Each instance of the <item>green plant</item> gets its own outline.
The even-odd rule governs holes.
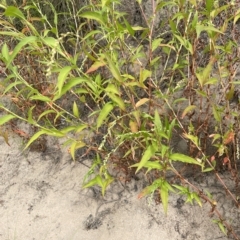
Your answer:
[[[50,1],[31,1],[21,8],[0,4],[3,11],[1,22],[2,29],[0,33],[6,39],[11,40],[11,44],[6,43],[2,45],[0,57],[6,68],[6,77],[2,83],[2,97],[10,97],[17,108],[6,106],[2,102],[0,106],[7,114],[0,118],[1,125],[16,119],[27,122],[37,128],[37,132],[27,141],[26,149],[43,134],[65,138],[72,158],[76,161],[76,150],[84,148],[86,152],[94,152],[96,158],[85,179],[84,187],[100,186],[103,194],[114,179],[109,173],[112,165],[124,170],[126,175],[130,172],[142,172],[149,178],[149,185],[138,195],[140,197],[157,193],[163,204],[165,213],[167,213],[168,195],[170,191],[185,195],[187,203],[195,201],[201,206],[201,199],[206,200],[220,219],[217,223],[224,233],[226,228],[237,240],[237,235],[222,217],[212,200],[193,184],[188,181],[181,170],[195,165],[195,171],[213,172],[238,206],[237,197],[226,186],[218,172],[222,165],[227,165],[238,187],[237,158],[236,132],[239,126],[239,115],[238,82],[235,77],[237,71],[235,67],[239,61],[235,26],[239,18],[235,1],[225,4],[220,1],[157,1],[152,6],[153,15],[149,16],[144,12],[142,0],[137,1],[145,22],[141,25],[131,25],[120,10],[121,3],[115,0],[89,1],[89,4],[77,9],[74,1],[68,0],[64,12],[57,12]],[[176,152],[173,146],[175,138],[188,141],[188,149]],[[59,16],[67,17],[70,28],[60,28]],[[32,71],[38,67],[41,77],[32,79]],[[53,18],[45,17],[46,5],[51,13]],[[73,99],[70,105],[64,104],[69,98]],[[159,14],[164,14],[164,18],[159,21]],[[2,134],[7,143],[7,134]],[[92,139],[86,138],[86,131]],[[16,19],[21,23],[16,26]],[[173,16],[169,19],[168,12]],[[171,177],[172,172],[177,178]]]

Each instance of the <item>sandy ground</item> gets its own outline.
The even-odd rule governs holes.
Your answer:
[[[162,204],[156,205],[147,198],[138,200],[137,196],[143,186],[144,180],[132,181],[126,185],[116,182],[109,188],[104,199],[97,188],[89,189],[82,189],[83,178],[87,171],[88,161],[73,163],[66,149],[60,146],[58,140],[48,142],[48,147],[44,153],[32,151],[22,152],[21,148],[22,142],[21,138],[17,136],[10,136],[10,147],[0,137],[0,240],[96,240],[113,240],[144,240],[148,239],[157,240],[218,240],[228,239],[219,229],[209,216],[210,207],[204,203],[202,208],[185,204],[183,198],[178,195],[171,195],[169,201],[168,217],[163,214]],[[215,184],[208,179],[201,184],[208,187],[209,191],[215,196],[226,216],[233,218],[233,222],[239,221],[239,212],[231,207],[231,202],[226,205],[226,194],[210,186]]]

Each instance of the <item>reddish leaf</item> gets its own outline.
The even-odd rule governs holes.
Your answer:
[[[234,142],[234,137],[235,133],[234,132],[230,132],[225,136],[224,140],[223,144],[224,142],[224,145],[226,145],[232,142]]]
[[[99,68],[106,65],[106,63],[98,61],[97,61],[87,70],[86,74],[90,73],[95,71]]]

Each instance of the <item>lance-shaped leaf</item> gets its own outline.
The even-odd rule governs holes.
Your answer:
[[[120,82],[123,82],[123,80],[118,69],[114,63],[111,59],[109,55],[106,53],[104,55],[107,60],[109,68],[109,69],[114,77],[114,78]]]
[[[80,141],[76,141],[72,143],[70,149],[70,153],[74,161],[75,161],[75,154],[76,150],[85,146],[86,144],[84,142]]]
[[[149,101],[149,98],[144,98],[140,99],[136,104],[135,107],[137,108]]]
[[[198,39],[202,31],[213,32],[217,32],[223,34],[221,31],[216,28],[212,26],[207,26],[199,24],[196,24],[196,29],[197,37]]]
[[[154,119],[154,127],[155,131],[159,136],[161,132],[162,132],[163,128],[161,120],[159,114],[157,110],[155,110]]]
[[[56,111],[52,110],[47,110],[45,111],[41,114],[39,116],[37,120],[37,122],[43,117],[47,115],[52,113],[56,114]]]
[[[181,118],[183,119],[186,115],[187,114],[196,108],[196,106],[194,105],[189,105],[189,106],[185,108],[182,114]]]
[[[32,116],[33,112],[33,110],[35,107],[36,106],[32,106],[28,111],[28,120],[27,118],[28,122],[28,123],[33,124],[35,124],[35,121]]]
[[[23,20],[26,20],[24,15],[23,14],[19,9],[20,8],[17,8],[13,6],[8,6],[10,7],[7,7],[4,13],[4,15],[12,17],[17,17]]]
[[[126,110],[125,107],[124,101],[122,100],[123,99],[114,94],[109,92],[108,95],[112,100],[113,101],[119,106],[121,110],[125,111]]]
[[[213,115],[216,121],[219,122],[221,121],[221,116],[220,109],[218,109],[214,104],[212,107],[213,111]]]
[[[24,46],[29,43],[34,42],[38,41],[37,40],[37,37],[33,36],[28,36],[30,37],[26,37],[21,40],[14,49],[7,62],[6,68],[7,66],[7,69],[12,62],[18,53],[22,50],[23,46]]]
[[[113,109],[114,108],[112,103],[110,102],[109,102],[105,104],[102,109],[98,117],[97,122],[97,128],[98,128],[102,125],[104,121],[107,117],[109,114]]]
[[[136,173],[142,168],[146,166],[146,164],[155,153],[156,151],[153,145],[149,145],[151,146],[148,146],[142,157],[141,161],[139,163],[138,167],[136,171]]]
[[[175,153],[171,154],[169,158],[174,161],[178,161],[186,163],[199,165],[201,166],[202,164],[193,158],[183,154],[178,153]]]
[[[99,68],[106,65],[106,63],[102,61],[98,61],[94,62],[94,64],[87,70],[86,74],[90,73],[95,71]]]
[[[164,183],[166,183],[165,180],[162,184],[160,191],[160,194],[164,210],[164,213],[167,214],[168,202],[168,194],[169,196],[168,192],[168,188],[166,184]]]
[[[24,149],[24,150],[26,149],[36,140],[42,135],[44,134],[56,137],[63,137],[66,135],[60,131],[53,129],[45,130],[47,129],[43,129],[39,131],[32,136],[26,145]]]
[[[1,50],[3,58],[6,58],[4,59],[8,61],[10,57],[9,50],[7,44],[5,43],[2,48],[2,52]]]
[[[183,137],[184,137],[190,140],[198,147],[199,147],[199,141],[198,136],[190,135],[192,134],[183,133]]]
[[[144,82],[147,78],[151,76],[152,72],[146,69],[142,69],[141,67],[140,71],[140,75],[139,80],[140,85],[145,88]]]
[[[116,85],[110,83],[110,85],[109,83],[105,90],[107,93],[113,93],[119,95],[120,95],[120,92]]]
[[[54,101],[61,97],[63,95],[68,91],[70,90],[77,85],[90,81],[86,78],[76,77],[77,78],[72,78],[67,81],[66,84],[65,83],[62,87],[61,94],[55,96],[53,100]]]
[[[85,12],[81,14],[80,13],[80,17],[86,18],[88,19],[95,20],[100,23],[104,25],[105,25],[103,17],[100,13],[96,12],[87,11]]]
[[[57,87],[59,92],[58,91],[58,95],[61,95],[62,88],[67,77],[69,73],[72,69],[72,67],[70,66],[66,66],[60,70],[57,83]]]
[[[14,118],[16,117],[10,114],[7,115],[3,115],[5,116],[0,117],[0,125],[2,125]]]
[[[74,100],[73,107],[73,113],[75,117],[79,118],[79,112],[78,107],[75,101]]]
[[[100,186],[102,189],[102,194],[104,197],[106,189],[111,183],[115,179],[106,172],[105,174],[99,174],[97,175],[82,187],[84,188],[88,188],[93,186],[96,185]]]
[[[39,93],[37,93],[37,94],[30,97],[31,100],[39,100],[45,102],[49,102],[52,100],[50,98]]]
[[[149,162],[145,163],[144,167],[148,169],[146,173],[146,174],[150,171],[155,169],[160,170],[164,169],[163,168],[161,164],[157,161],[147,161]],[[136,163],[136,164],[130,166],[133,167],[138,167],[140,163]]]
[[[210,75],[212,71],[213,65],[216,61],[216,58],[212,57],[209,62],[207,66],[204,68],[202,72],[196,73],[196,75],[200,84],[201,88],[202,87],[206,84],[209,84],[209,81]]]

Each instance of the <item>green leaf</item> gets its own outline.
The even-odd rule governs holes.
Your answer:
[[[216,78],[210,78],[207,80],[206,81],[204,85],[211,84],[209,85],[213,85],[219,82],[220,81]]]
[[[153,59],[150,61],[150,66],[154,66],[156,63],[160,58],[161,57],[157,57]]]
[[[192,192],[192,198],[198,203],[200,207],[202,207],[202,203],[200,198],[198,194],[196,192]]]
[[[181,103],[185,101],[187,101],[187,99],[185,98],[179,98],[175,100],[174,100],[173,104],[176,105],[179,103]]]
[[[146,174],[150,171],[154,169],[162,170],[163,168],[161,164],[157,161],[147,161],[144,166],[144,167],[148,169],[146,173]],[[138,167],[140,163],[137,163],[130,166],[131,167]]]
[[[75,154],[76,150],[85,146],[86,144],[84,142],[80,141],[75,141],[71,144],[70,149],[70,153],[74,161],[75,161]]]
[[[145,167],[146,164],[149,160],[155,153],[156,151],[153,145],[152,145],[148,146],[148,147],[144,153],[140,162],[139,163],[138,167],[136,171],[136,174],[141,168]]]
[[[51,102],[51,99],[50,98],[43,95],[39,93],[30,97],[31,100],[39,100],[45,102]]]
[[[75,126],[75,130],[77,134],[78,133],[82,131],[83,130],[89,126],[86,124],[81,124],[77,126]]]
[[[71,131],[75,131],[76,130],[76,126],[72,125],[74,126],[68,126],[62,129],[61,128],[61,132],[65,134],[71,132]],[[74,142],[75,142],[75,141],[74,140]]]
[[[103,9],[109,2],[109,0],[101,0],[102,6]]]
[[[7,7],[4,13],[4,15],[11,17],[17,17],[23,20],[26,20],[24,15],[23,14],[19,9],[20,8],[17,8],[13,6],[8,6],[10,7]]]
[[[211,58],[208,64],[203,70],[202,72],[198,73],[196,73],[196,75],[199,81],[201,87],[202,87],[206,84],[209,84],[209,80],[213,65],[214,64],[216,60],[215,58]]]
[[[124,21],[127,31],[128,29],[128,33],[132,36],[134,36],[135,32],[131,26],[125,18],[124,17]]]
[[[174,161],[178,161],[186,163],[194,164],[199,165],[201,166],[202,164],[198,162],[198,161],[193,158],[183,154],[177,153],[173,153],[175,154],[171,154],[169,158]]]
[[[2,53],[3,59],[4,57],[6,61],[8,61],[10,57],[9,50],[7,44],[5,43],[2,48]]]
[[[14,87],[23,83],[21,81],[17,81],[15,82],[14,82],[8,85],[5,89],[3,93],[4,94],[5,94]]]
[[[183,119],[186,115],[188,113],[194,110],[196,107],[195,105],[189,105],[189,106],[185,108],[182,114],[181,118]]]
[[[158,188],[152,184],[152,185],[146,187],[139,193],[138,198],[138,199],[142,199],[141,198],[146,196],[147,195],[151,194]]]
[[[103,197],[105,195],[105,191],[108,185],[111,184],[114,179],[114,178],[111,177],[106,170],[102,170],[103,167],[101,167],[100,170],[100,174],[99,174],[96,176],[82,187],[84,188],[88,188],[93,186],[96,185],[100,186],[102,189],[102,193]]]
[[[161,198],[165,214],[167,214],[168,202],[168,188],[164,181],[162,184],[160,191]]]
[[[72,89],[73,87],[82,83],[90,81],[91,80],[85,79],[87,78],[75,77],[77,78],[72,78],[68,80],[66,84],[63,85],[62,89],[61,94],[55,96],[53,100],[55,101],[56,100],[66,93],[68,91]]]
[[[210,167],[208,168],[206,168],[201,171],[203,172],[209,172],[214,170],[214,168]]]
[[[102,54],[104,55],[107,60],[109,67],[110,70],[115,79],[116,79],[120,82],[123,82],[123,80],[118,69],[111,59],[107,53]]]
[[[156,38],[158,39],[154,39],[152,43],[152,47],[151,45],[152,49],[152,53],[153,52],[155,51],[158,46],[159,48],[159,45],[162,41],[164,39],[160,38]]]
[[[74,100],[73,107],[73,113],[75,117],[79,118],[79,112],[78,107],[75,101]]]
[[[231,87],[227,93],[226,92],[225,99],[229,101],[232,100],[232,99],[234,95],[234,86],[235,85],[231,84]]]
[[[104,197],[106,189],[114,180],[115,179],[111,176],[106,172],[107,173],[104,173],[105,178],[102,185],[102,194]]]
[[[178,189],[178,191],[179,189],[181,194],[185,194],[189,193],[189,188],[187,187],[185,187],[178,185],[173,184],[172,186]]]
[[[97,119],[97,128],[98,128],[102,125],[104,121],[107,117],[109,114],[113,109],[114,108],[112,103],[110,102],[109,102],[105,104],[102,109]]]
[[[173,34],[177,32],[177,27],[174,21],[171,20],[170,19],[169,24],[171,28],[171,30]]]
[[[95,20],[101,24],[105,25],[104,20],[102,14],[101,14],[97,12],[95,12],[87,11],[79,15],[81,17],[93,20]]]
[[[225,227],[222,222],[219,221],[218,224],[219,227],[222,232],[226,235],[227,235],[227,231],[226,231]]]
[[[39,116],[37,122],[44,116],[52,113],[57,113],[53,110],[48,110],[46,111],[45,111],[41,114]]]
[[[157,110],[155,110],[154,120],[154,124],[155,132],[159,135],[162,131],[163,128],[161,120],[159,114]]]
[[[24,149],[24,150],[28,148],[32,143],[38,139],[41,135],[46,134],[46,131],[42,130],[39,131],[32,136],[26,145]]]
[[[100,175],[98,175],[96,176],[83,186],[83,188],[87,188],[91,187],[95,185],[99,185],[102,186],[102,179]]]
[[[46,37],[41,40],[43,41],[45,45],[49,46],[51,48],[55,48],[59,45],[59,41],[56,39],[52,37]]]
[[[70,66],[66,66],[60,70],[57,83],[57,87],[59,92],[58,93],[59,97],[61,94],[62,88],[67,77],[69,73],[72,69],[72,67]]]
[[[193,56],[193,48],[191,43],[186,39],[180,36],[176,35],[174,36],[178,39],[182,46],[184,46]]]
[[[125,101],[121,100],[123,99],[114,94],[109,92],[108,95],[112,100],[113,101],[119,106],[121,110],[125,111],[126,110],[124,102]]]
[[[14,49],[11,55],[10,54],[10,58],[8,59],[6,67],[8,68],[9,66],[12,62],[18,53],[22,50],[23,46],[24,46],[29,43],[34,42],[38,41],[37,40],[37,37],[33,36],[28,36],[30,37],[26,37],[21,40]]]
[[[4,31],[0,31],[0,35],[9,36],[19,39],[23,37],[25,37],[25,35],[23,33],[19,32],[14,32]]]
[[[220,115],[219,111],[216,106],[213,105],[212,107],[213,111],[213,114],[216,121],[219,122],[221,121],[221,113]]]
[[[210,14],[210,13],[213,9],[214,4],[214,0],[206,0],[206,9],[208,14]]]
[[[28,120],[27,118],[28,123],[33,124],[35,123],[35,119],[34,121],[32,117],[32,112],[35,107],[36,106],[32,106],[28,111]]]
[[[215,18],[217,15],[223,11],[227,10],[230,6],[230,4],[228,4],[221,6],[222,7],[217,6],[217,9],[215,5],[214,10],[212,10],[210,14],[211,18]],[[217,3],[218,6],[218,2],[216,1],[214,2]],[[235,15],[236,17],[237,12]],[[240,10],[236,11],[239,12],[239,11]]]
[[[142,69],[141,67],[140,71],[140,75],[139,82],[142,87],[145,87],[144,82],[148,77],[150,77],[152,73],[150,73],[152,72],[146,69]]]
[[[26,145],[24,149],[24,150],[28,148],[32,142],[33,143],[36,140],[42,135],[45,134],[50,136],[59,137],[63,137],[66,135],[60,131],[53,129],[45,130],[47,129],[43,129],[39,131],[32,136]]]
[[[217,32],[223,34],[221,31],[216,28],[215,28],[212,26],[205,26],[200,24],[196,24],[196,28],[197,38],[199,38],[200,34],[202,31],[213,32]]]
[[[214,219],[212,220],[213,222],[218,224],[218,226],[222,232],[226,235],[227,235],[227,232],[225,227],[221,221],[217,219]]]
[[[0,125],[2,125],[6,123],[11,120],[11,119],[16,118],[16,117],[10,114],[6,115],[5,115],[1,117],[0,118]]]
[[[110,85],[109,83],[105,90],[106,92],[113,93],[119,95],[120,95],[119,89],[118,89],[116,85],[110,83]]]
[[[191,20],[191,25],[194,30],[195,30],[197,22],[198,22],[198,12],[196,11],[194,15],[192,22]]]
[[[184,137],[190,140],[198,147],[199,147],[199,141],[198,136],[190,135],[192,134],[183,133],[183,137]]]

